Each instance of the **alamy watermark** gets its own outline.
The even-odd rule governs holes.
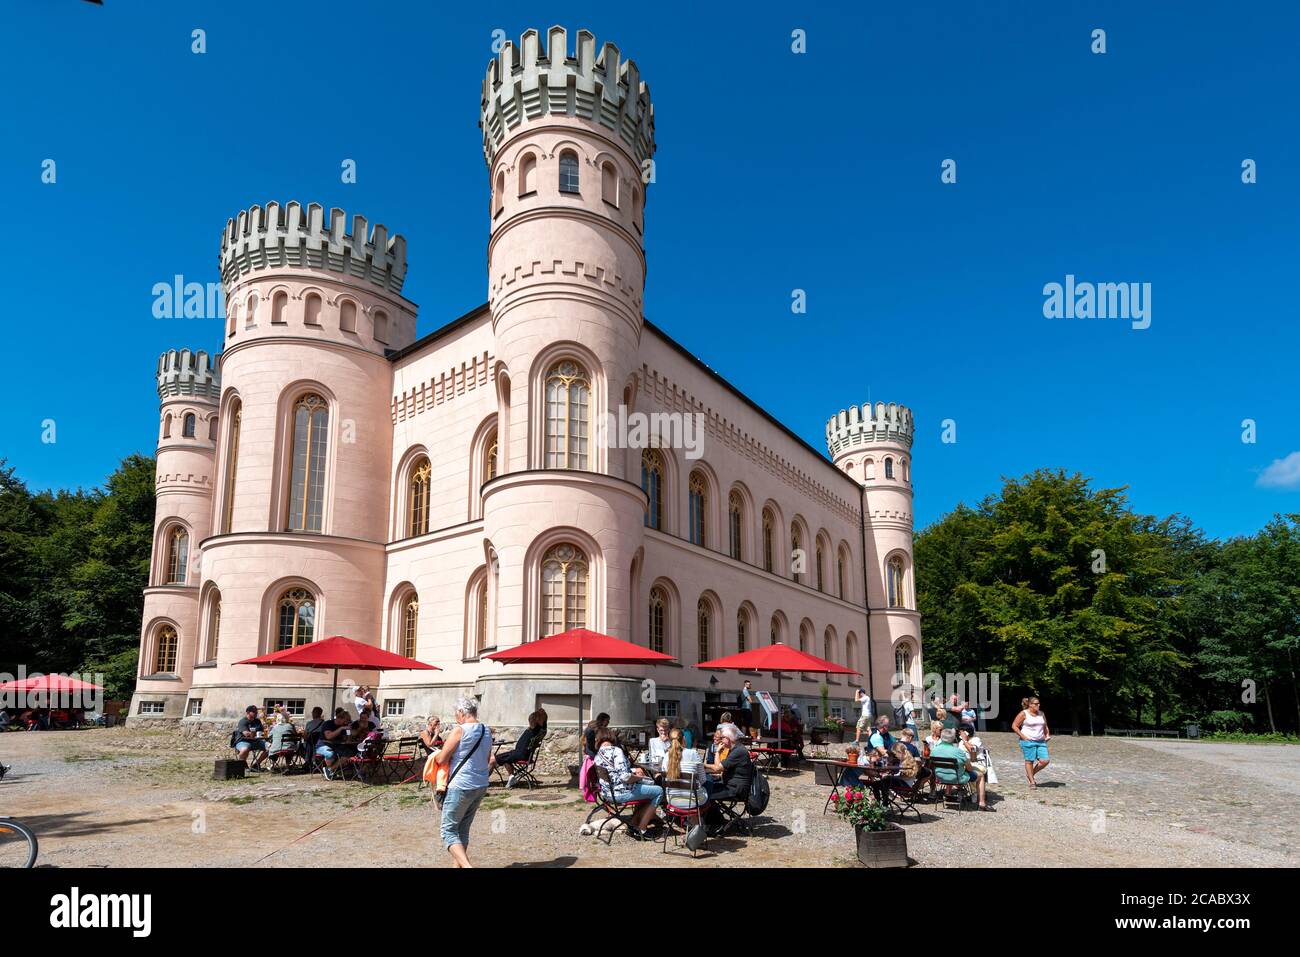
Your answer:
[[[685,458],[692,460],[702,458],[705,428],[704,413],[660,412],[629,412],[626,406],[620,405],[616,411],[596,419],[595,440],[600,447],[630,449],[670,448],[683,450]]]
[[[1151,325],[1151,282],[1076,282],[1074,274],[1067,274],[1064,283],[1050,282],[1043,286],[1043,316],[1050,319],[1111,319],[1131,321],[1132,329],[1145,330]]]

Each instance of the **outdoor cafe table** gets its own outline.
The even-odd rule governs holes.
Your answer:
[[[827,766],[830,779],[831,793],[824,807],[824,814],[838,794],[842,775],[836,769],[851,769],[859,771],[863,777],[869,780],[875,780],[895,774],[897,769],[893,767],[885,768],[859,765],[854,762],[839,759],[819,758],[811,758],[810,764]]]

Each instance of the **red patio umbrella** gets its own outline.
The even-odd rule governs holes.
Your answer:
[[[621,664],[642,663],[655,664],[674,660],[672,656],[651,650],[640,645],[583,628],[578,628],[483,656],[503,664],[532,663],[576,663],[578,667],[578,691],[577,706],[579,738],[578,769],[582,766],[583,749],[581,709],[585,664]]]
[[[13,692],[29,694],[44,692],[47,696],[47,722],[52,709],[54,696],[87,691],[103,691],[101,686],[65,675],[55,674],[47,674],[0,683],[0,692]]]
[[[435,666],[424,663],[342,636],[333,636],[317,642],[310,642],[287,649],[237,662],[235,664],[299,667],[319,669],[333,669],[333,680],[330,701],[330,711],[335,707],[339,668],[355,668],[361,670],[442,670]]]
[[[861,674],[856,671],[810,654],[779,641],[732,655],[700,663],[697,667],[735,670],[772,671],[776,673],[778,683],[777,706],[779,719],[783,672],[790,671],[836,674]],[[777,748],[781,747],[781,725],[777,721]]]

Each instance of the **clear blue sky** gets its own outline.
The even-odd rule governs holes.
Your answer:
[[[1300,469],[1273,468],[1273,486],[1257,484],[1270,464],[1300,451],[1295,369],[1300,347],[1295,282],[1300,229],[1299,4],[932,2],[684,4],[167,3],[10,0],[0,14],[0,181],[4,323],[0,452],[34,488],[97,485],[128,452],[151,452],[157,426],[154,362],[167,347],[219,348],[220,321],[152,318],[151,286],[174,275],[215,280],[219,229],[250,204],[295,199],[360,212],[409,239],[408,296],[419,304],[421,335],[484,301],[488,187],[476,114],[493,30],[585,26],[637,61],[655,102],[659,165],[647,208],[648,316],[819,449],[827,416],[865,398],[908,403],[918,418],[914,473],[918,527],[1037,466],[1065,467],[1129,489],[1135,507],[1157,514],[1184,512],[1216,537],[1254,531],[1275,511],[1300,511]],[[1085,281],[1152,283],[1152,325],[1043,318],[1043,286],[1070,273]],[[793,288],[808,291],[808,315],[790,314]],[[340,183],[342,159],[358,161],[358,184]],[[1258,184],[1241,184],[1242,159],[1258,161]],[[1107,54],[1090,53],[1092,29],[1107,30]],[[190,53],[193,28],[207,30],[207,54]],[[940,183],[940,163],[957,160],[957,184]],[[807,54],[790,52],[793,29],[807,30]],[[44,159],[57,160],[57,184],[40,183]],[[956,420],[957,443],[940,443],[942,420]],[[1257,421],[1258,443],[1241,442],[1244,418]],[[57,422],[57,443],[41,444],[43,419]]]

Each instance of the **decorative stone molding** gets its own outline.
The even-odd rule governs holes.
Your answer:
[[[608,128],[625,143],[639,165],[654,154],[653,110],[647,85],[641,80],[634,60],[620,61],[620,51],[608,41],[597,56],[594,34],[584,29],[578,31],[574,56],[568,56],[566,29],[556,25],[549,30],[546,50],[542,50],[537,29],[524,32],[518,47],[506,40],[497,59],[490,61],[482,87],[480,124],[483,134],[485,160],[490,167],[496,153],[511,131],[525,122],[548,115],[579,117]]]
[[[418,415],[495,380],[492,356],[486,351],[421,384],[393,397],[391,405],[393,424]]]
[[[828,421],[826,433],[828,447],[832,458],[851,448],[885,442],[893,442],[908,448],[912,445],[914,428],[912,411],[905,406],[893,403],[886,404],[877,402],[874,407],[869,403],[842,410]]]
[[[182,396],[205,400],[218,401],[220,396],[220,376],[217,370],[215,358],[204,351],[193,352],[188,349],[166,351],[160,356],[157,367],[157,390],[161,400]]]
[[[351,232],[346,232],[346,214],[339,208],[330,209],[328,228],[323,219],[323,208],[317,203],[309,204],[305,217],[299,203],[291,202],[285,207],[270,201],[265,207],[254,206],[229,220],[222,234],[220,254],[221,277],[228,289],[240,276],[262,269],[297,268],[330,271],[363,280],[394,293],[401,293],[407,266],[405,238],[399,234],[389,238],[385,225],[377,224],[371,230],[364,216],[354,215]]]
[[[639,315],[642,307],[641,291],[637,287],[620,276],[616,268],[575,261],[569,262],[559,259],[545,261],[535,260],[523,265],[516,265],[508,272],[502,272],[491,285],[489,293],[489,302],[494,308],[502,297],[510,292],[516,283],[541,277],[583,279],[607,292],[621,296]]]
[[[184,473],[158,473],[156,477],[156,487],[160,488],[169,485],[195,485],[204,487],[204,491],[210,491],[213,483],[211,477],[206,474]]]

